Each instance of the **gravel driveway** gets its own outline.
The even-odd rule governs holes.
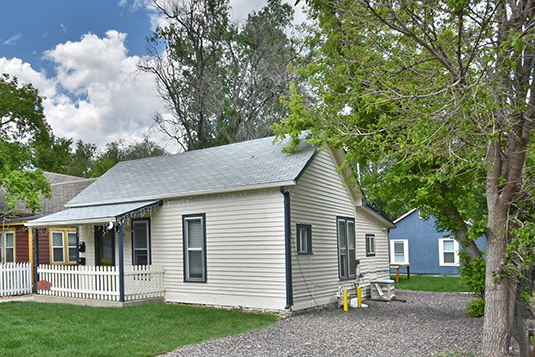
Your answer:
[[[473,298],[469,294],[423,292],[396,290],[396,296],[406,302],[395,301],[389,302],[365,301],[367,308],[355,308],[345,313],[342,309],[329,309],[291,316],[265,328],[217,339],[186,347],[164,355],[166,357],[179,356],[354,356],[429,356],[436,352],[453,351],[478,351],[480,346],[483,319],[468,317],[464,312],[465,304]]]

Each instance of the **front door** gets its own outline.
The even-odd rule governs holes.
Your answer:
[[[115,249],[114,230],[107,230],[106,228],[98,225],[95,229],[95,241],[96,263],[97,266],[115,266]]]

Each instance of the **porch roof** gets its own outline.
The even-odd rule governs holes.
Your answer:
[[[74,226],[86,224],[106,224],[110,222],[119,222],[125,219],[155,208],[161,205],[163,201],[157,200],[142,201],[123,203],[69,208],[63,211],[36,219],[24,224],[29,227],[41,227]]]

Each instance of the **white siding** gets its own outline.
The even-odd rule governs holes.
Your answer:
[[[284,245],[284,219],[283,196],[278,189],[264,191],[252,191],[235,194],[215,195],[166,202],[151,219],[152,235],[153,264],[163,265],[165,269],[166,300],[176,302],[271,309],[283,309],[286,303]],[[206,214],[206,245],[207,283],[184,282],[183,269],[183,260],[182,215]]]
[[[369,281],[379,277],[386,278],[380,271],[388,272],[388,252],[386,232],[368,216],[356,209],[356,205],[341,175],[336,172],[336,165],[330,150],[323,150],[318,153],[316,157],[299,180],[296,187],[292,187],[290,205],[291,209],[292,275],[294,310],[330,303],[337,301],[336,294],[339,286],[349,289],[354,293],[354,284],[358,280],[339,280],[338,268],[337,237],[336,217],[341,216],[355,219],[356,231],[356,258],[360,260],[360,264],[357,268],[357,275],[362,272],[365,276],[358,281],[366,293]],[[297,255],[296,238],[296,224],[307,224],[312,226],[312,255]],[[376,242],[376,257],[366,257],[365,244],[365,234],[375,234]]]

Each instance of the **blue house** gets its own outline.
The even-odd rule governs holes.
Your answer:
[[[410,264],[410,273],[428,275],[458,275],[460,245],[449,232],[438,232],[435,227],[435,217],[429,217],[428,221],[421,218],[418,210],[414,209],[394,221],[396,228],[391,230],[389,235],[390,261],[391,264]],[[475,242],[482,251],[486,251],[486,239],[482,237]],[[395,269],[390,272],[395,273]]]

